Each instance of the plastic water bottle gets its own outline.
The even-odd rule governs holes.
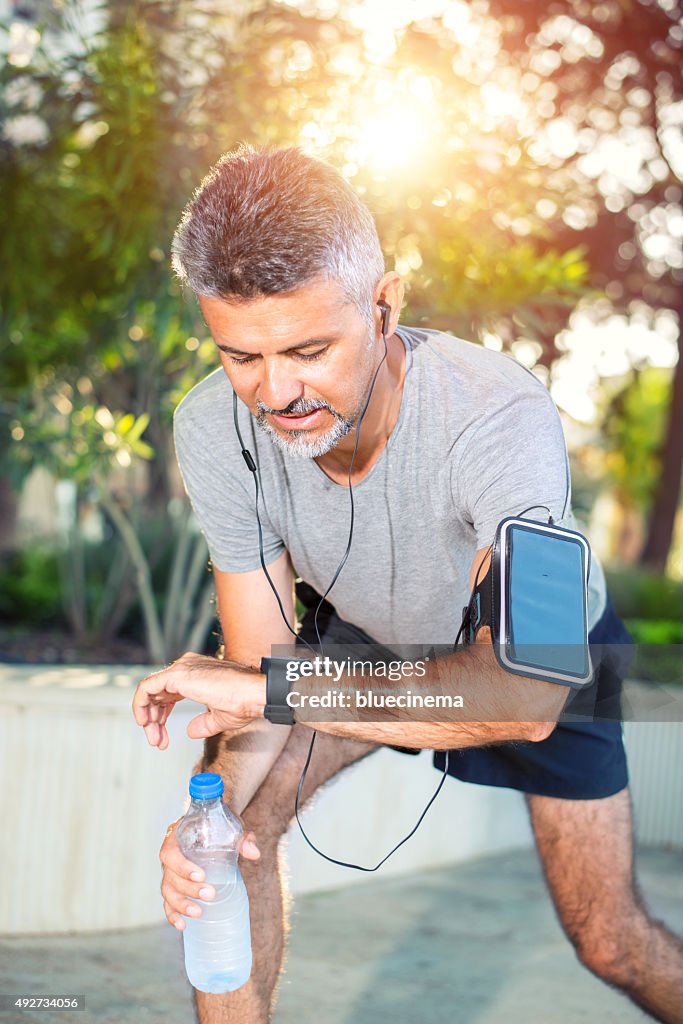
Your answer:
[[[196,900],[203,910],[199,918],[186,917],[183,933],[185,964],[188,979],[195,989],[210,993],[221,993],[235,990],[245,984],[250,975],[252,963],[248,896],[238,864],[238,849],[243,830],[239,820],[221,800],[224,788],[222,778],[216,773],[206,772],[193,776],[189,785],[191,805],[176,829],[176,837],[184,856],[203,868],[206,881],[216,889],[214,900]]]

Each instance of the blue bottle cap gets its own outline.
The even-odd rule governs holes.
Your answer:
[[[219,774],[210,772],[204,772],[196,775],[191,778],[189,786],[190,796],[195,799],[213,799],[222,795],[224,790],[224,786],[222,778]]]

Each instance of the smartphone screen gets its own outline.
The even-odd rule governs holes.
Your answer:
[[[586,550],[581,542],[570,537],[554,535],[515,524],[508,531],[509,558],[508,595],[507,601],[508,621],[506,644],[508,659],[521,665],[530,665],[578,678],[587,677],[590,670],[587,651],[586,564]]]

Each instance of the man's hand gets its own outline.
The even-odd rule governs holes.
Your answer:
[[[204,871],[183,855],[175,835],[175,829],[181,818],[170,825],[158,856],[163,868],[161,890],[165,915],[170,924],[182,931],[187,926],[183,916],[196,918],[201,916],[202,909],[194,900],[211,900],[216,896],[214,887],[204,882]],[[253,833],[248,832],[241,838],[239,854],[249,860],[257,860],[261,857]]]
[[[169,740],[166,722],[175,704],[186,697],[207,706],[207,711],[191,720],[186,733],[192,738],[205,738],[227,731],[239,730],[255,719],[263,716],[265,705],[265,676],[241,665],[191,653],[187,653],[166,668],[143,679],[137,686],[132,705],[136,723],[144,728],[149,744],[162,750],[167,748]]]

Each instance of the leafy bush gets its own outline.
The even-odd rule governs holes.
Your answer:
[[[662,622],[683,623],[683,584],[662,575],[634,568],[625,570],[607,572],[607,583],[616,611],[623,620],[658,620]],[[642,642],[677,642],[676,641],[644,641]]]
[[[69,641],[74,649],[106,651],[113,644],[147,648],[147,659],[160,664],[188,650],[207,651],[215,649],[215,638],[210,635],[216,616],[213,587],[205,541],[193,526],[186,504],[177,513],[139,519],[134,513],[124,524],[136,540],[132,548],[114,525],[107,523],[102,541],[86,541],[74,530],[67,544],[49,546],[32,544],[0,560],[0,619],[3,625],[3,642],[19,635],[35,638],[50,630]],[[153,631],[154,649],[150,641],[150,625]]]
[[[658,683],[683,683],[683,645],[683,625],[683,584],[661,575],[635,568],[625,570],[606,572],[608,586],[615,608],[629,630],[637,648],[628,674],[633,678]]]
[[[4,556],[0,561],[0,617],[5,625],[19,624],[26,625],[57,626],[66,625],[62,604],[59,560],[56,552],[45,545],[32,544],[19,551]]]
[[[635,649],[634,656],[628,672],[630,678],[642,681],[669,685],[674,684],[683,685],[683,659],[681,655],[683,650],[680,644],[658,644],[652,643],[644,644],[639,642]]]
[[[636,643],[647,645],[666,645],[683,644],[683,621],[659,620],[625,619],[625,623]]]

